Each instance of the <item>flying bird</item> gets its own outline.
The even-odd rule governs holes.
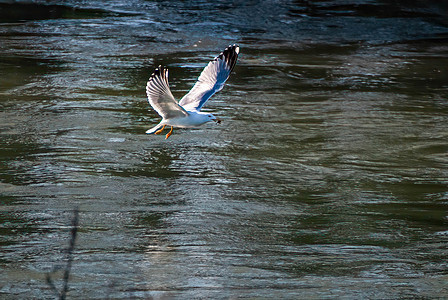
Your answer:
[[[239,52],[239,46],[234,44],[229,46],[205,67],[192,89],[178,102],[174,98],[169,87],[168,78],[168,68],[159,66],[150,77],[146,86],[146,91],[149,103],[152,107],[162,118],[161,122],[154,127],[146,131],[147,134],[161,134],[166,126],[171,126],[170,131],[165,135],[167,140],[172,133],[174,127],[185,128],[197,127],[208,122],[213,121],[219,124],[221,121],[212,114],[206,113],[200,111],[209,98],[222,89],[225,83],[236,64]]]

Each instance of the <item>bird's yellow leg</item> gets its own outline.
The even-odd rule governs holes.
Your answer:
[[[158,129],[155,133],[156,135],[161,134],[165,127],[165,125],[163,125],[163,126],[159,131]]]
[[[166,139],[168,139],[172,133],[173,131],[173,126],[171,126],[171,129],[167,135],[166,133]]]

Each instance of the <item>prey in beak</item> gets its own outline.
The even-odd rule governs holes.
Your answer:
[[[222,121],[219,119],[217,118],[212,121],[214,121],[218,124],[220,124]]]

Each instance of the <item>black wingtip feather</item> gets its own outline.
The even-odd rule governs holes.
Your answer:
[[[159,76],[163,78],[164,79],[166,78],[168,73],[168,69],[165,67],[161,65],[157,66],[154,71],[151,75],[149,79],[150,80],[154,78],[155,77]]]
[[[238,58],[239,50],[239,46],[236,44],[235,44],[227,46],[224,51],[218,55],[215,59],[216,60],[220,59],[225,61],[230,67],[230,71],[232,71],[236,64]]]

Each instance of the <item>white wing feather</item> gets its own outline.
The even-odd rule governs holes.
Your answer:
[[[234,45],[228,47],[217,57],[206,66],[199,77],[198,80],[191,90],[179,101],[179,105],[188,111],[199,111],[209,98],[217,92],[221,90],[233,69],[237,60],[239,52],[239,46]]]
[[[159,66],[150,77],[147,83],[146,90],[147,95],[149,104],[153,107],[156,112],[164,119],[169,119],[179,117],[183,117],[188,116],[188,112],[185,111],[177,102],[174,98],[170,90],[168,82],[168,69],[161,66]]]

